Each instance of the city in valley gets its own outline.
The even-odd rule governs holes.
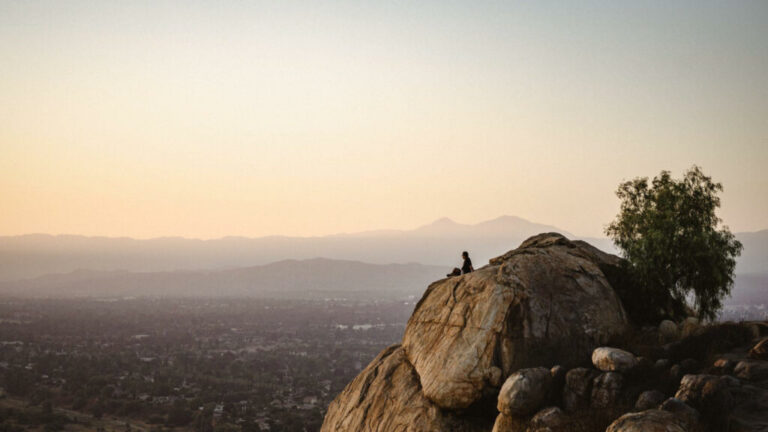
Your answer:
[[[329,402],[383,349],[399,340],[414,305],[412,301],[285,300],[229,299],[75,299],[57,300],[5,299],[0,302],[0,380],[3,393],[0,402],[0,430],[70,430],[143,431],[168,430],[211,431],[318,430]]]

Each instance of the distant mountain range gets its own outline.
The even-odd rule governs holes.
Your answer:
[[[580,238],[607,252],[616,253],[615,248],[607,238],[581,238],[553,226],[535,223],[515,216],[504,216],[477,224],[463,224],[444,218],[412,230],[385,230],[340,234],[321,237],[290,237],[274,236],[258,238],[229,237],[212,240],[176,238],[137,239],[38,234],[0,237],[0,293],[47,295],[143,295],[150,294],[173,295],[295,295],[291,291],[323,295],[356,292],[402,295],[412,293],[420,294],[429,282],[439,279],[451,268],[460,264],[460,251],[469,251],[477,268],[490,259],[516,247],[528,237],[543,232],[559,232],[570,238]],[[764,298],[768,303],[768,230],[735,234],[744,243],[744,251],[738,262],[736,286],[733,299]]]
[[[363,299],[400,299],[420,296],[428,284],[444,276],[445,268],[418,264],[399,264],[379,265],[352,261],[332,260],[319,258],[308,260],[286,260],[266,265],[214,271],[195,270],[189,271],[139,272],[79,270],[69,273],[47,275],[25,280],[0,282],[0,293],[7,295],[41,297],[117,297],[140,296],[177,297],[259,297],[299,299],[340,298]]]
[[[461,251],[469,250],[475,262],[480,263],[516,247],[525,239],[538,233],[556,231],[572,237],[569,233],[552,226],[534,223],[517,217],[504,216],[493,220],[473,225],[457,223],[448,219],[441,219],[413,230],[387,230],[316,237],[293,237],[273,236],[257,238],[229,237],[212,240],[202,240],[173,237],[142,240],[118,238],[36,234],[18,236],[0,237],[0,281],[35,277],[51,273],[64,273],[79,269],[100,270],[157,271],[231,268],[265,264],[288,259],[309,259],[319,257],[382,264],[414,262],[454,267],[459,264]]]

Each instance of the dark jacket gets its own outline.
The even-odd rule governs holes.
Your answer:
[[[471,259],[467,256],[464,260],[462,267],[462,273],[465,274],[472,272],[473,270]]]

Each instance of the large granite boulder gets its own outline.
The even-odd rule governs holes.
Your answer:
[[[540,234],[527,240],[518,248],[492,260],[490,264],[470,274],[441,280],[431,284],[415,309],[406,328],[403,345],[408,359],[415,369],[426,397],[442,408],[459,409],[468,407],[485,395],[499,390],[492,379],[495,369],[500,369],[504,378],[520,368],[558,363],[566,365],[588,360],[593,349],[607,342],[609,338],[624,331],[627,325],[627,316],[618,298],[599,266],[616,264],[617,258],[603,253],[583,242],[572,242],[558,233]]]
[[[356,377],[330,405],[320,432],[397,431],[410,432],[435,431],[466,431],[483,430],[478,426],[476,430],[471,424],[463,422],[450,415],[444,413],[421,393],[417,375],[407,360],[403,350],[398,344],[384,350]]]

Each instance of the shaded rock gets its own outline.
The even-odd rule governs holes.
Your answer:
[[[697,360],[691,358],[687,358],[680,362],[681,371],[685,374],[687,374],[692,373],[697,371],[699,364]]]
[[[492,432],[518,432],[525,431],[527,427],[527,420],[523,418],[515,416],[511,416],[501,413],[496,417]]]
[[[733,405],[733,400],[727,384],[717,376],[700,374],[702,375],[685,375],[682,379],[678,390],[675,397],[690,406],[697,409],[706,417],[707,421],[710,425],[714,425],[717,430],[724,429],[727,424],[727,418]]]
[[[565,368],[559,365],[555,365],[557,366],[553,366],[550,370],[550,373],[553,379],[553,383],[561,380],[564,382],[566,372]]]
[[[724,373],[731,373],[733,370],[736,364],[734,360],[726,358],[719,358],[713,363],[713,367],[719,371],[717,372]]]
[[[605,347],[599,347],[593,351],[591,359],[594,366],[600,370],[606,372],[613,371],[625,373],[637,367],[638,365],[638,360],[633,354],[617,348]]]
[[[680,425],[681,425],[688,431],[696,431],[701,429],[701,417],[699,412],[695,409],[679,399],[675,398],[668,398],[660,407],[661,410],[674,414],[678,420]]]
[[[679,364],[675,364],[670,368],[669,372],[669,376],[676,381],[680,380],[684,374],[682,368]]]
[[[492,384],[488,382],[488,369],[498,367],[505,376],[518,369],[557,361],[570,365],[588,357],[592,350],[626,328],[627,318],[620,301],[599,266],[617,258],[603,253],[584,243],[571,242],[561,235],[552,233],[538,235],[527,240],[518,248],[492,260],[489,265],[468,274],[438,281],[430,286],[416,307],[406,327],[403,346],[420,379],[423,393],[442,408],[453,409],[466,408],[479,399]]]
[[[487,371],[486,380],[491,386],[496,387],[501,386],[502,382],[502,372],[500,368],[496,367],[490,367]]]
[[[623,377],[620,373],[614,372],[604,372],[593,380],[591,396],[591,406],[595,408],[606,408],[614,404],[618,398],[623,384]]]
[[[519,417],[509,416],[502,413],[499,414],[494,425],[493,432],[571,432],[572,428],[567,416],[563,412],[559,407],[548,407],[538,412],[528,421]]]
[[[761,340],[750,349],[749,353],[749,357],[753,359],[768,360],[768,337]]]
[[[526,432],[547,432],[564,431],[568,430],[568,419],[564,412],[558,407],[548,407],[536,413],[530,421]]]
[[[676,324],[670,320],[663,320],[659,325],[658,329],[659,335],[659,339],[661,343],[666,343],[674,341],[679,338],[679,331]]]
[[[729,375],[724,375],[719,377],[720,381],[727,387],[730,388],[738,387],[742,385],[741,381],[739,379]]]
[[[684,421],[674,414],[667,411],[655,409],[640,412],[625,414],[620,417],[608,426],[605,432],[689,432],[685,425]]]
[[[522,369],[509,376],[499,392],[497,408],[501,413],[512,416],[524,416],[532,414],[544,404],[548,398],[552,382],[552,376],[547,368],[536,368]]]
[[[661,370],[663,370],[669,368],[671,363],[669,359],[658,359],[654,364],[654,369]]]
[[[563,391],[563,406],[567,411],[574,412],[588,407],[591,399],[592,383],[599,373],[593,369],[583,368],[576,368],[566,372],[565,385]]]
[[[551,400],[552,404],[560,404],[560,397],[565,383],[566,369],[558,364],[550,369],[550,373],[552,377],[551,396]]]
[[[432,430],[483,430],[460,421],[448,414],[444,414],[439,408],[422,395],[417,375],[406,359],[404,351],[398,344],[384,350],[342,391],[330,405],[321,428],[323,432],[393,431],[416,432]]]
[[[648,390],[640,394],[633,408],[637,411],[643,411],[649,409],[656,408],[663,403],[666,398],[664,394],[659,391],[655,390]]]
[[[730,419],[730,431],[736,432],[757,431],[768,431],[768,389],[749,384],[744,384],[730,388],[735,401],[735,406],[731,412]]]
[[[695,334],[701,326],[699,320],[694,317],[687,317],[681,324],[681,335],[683,338],[688,337]]]
[[[642,356],[637,357],[638,364],[636,368],[632,372],[643,374],[648,372],[652,370],[654,366],[654,364],[649,358]]]
[[[738,378],[753,381],[768,380],[768,361],[762,360],[747,359],[739,362],[734,369],[734,373]]]

